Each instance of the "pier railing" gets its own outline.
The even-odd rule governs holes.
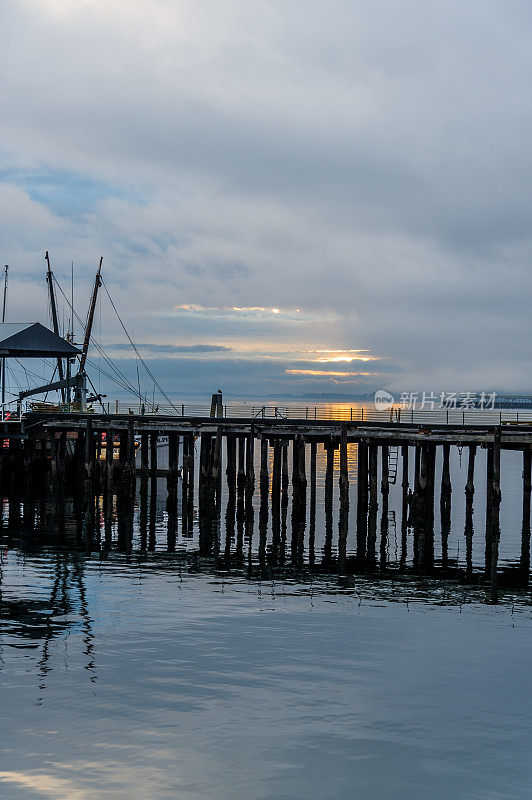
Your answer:
[[[258,405],[243,402],[222,405],[223,418],[233,418],[307,420],[358,422],[402,423],[436,425],[446,424],[450,425],[501,424],[532,424],[532,410],[495,409],[490,410],[464,409],[460,408],[439,410],[421,409],[416,410],[397,407],[384,411],[358,406],[349,407],[342,404],[307,405],[303,406],[287,405]],[[211,409],[209,404],[185,404],[145,406],[116,401],[107,405],[109,413],[144,415],[155,415],[193,417],[209,417]]]

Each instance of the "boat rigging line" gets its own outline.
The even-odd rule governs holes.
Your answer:
[[[168,396],[142,356],[129,333],[119,313],[101,273],[101,259],[94,286],[90,309],[87,316],[86,333],[83,346],[82,362],[78,371],[78,375],[83,371],[86,363],[91,364],[100,370],[108,379],[113,381],[124,390],[136,397],[142,404],[142,398],[137,366],[137,378],[139,386],[135,386],[119,368],[101,345],[93,336],[89,327],[89,323],[94,314],[97,292],[97,288],[103,287],[120,324],[138,360],[142,365],[155,386],[160,391],[161,395],[176,412],[179,410]],[[88,342],[93,345],[114,375],[95,364],[88,355]],[[83,322],[73,307],[55,275],[53,275],[53,280],[64,300],[70,308],[79,325],[83,327]],[[89,379],[95,395],[98,395],[93,384]]]

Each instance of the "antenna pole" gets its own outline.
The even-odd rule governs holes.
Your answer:
[[[51,269],[50,261],[48,251],[45,254],[45,259],[47,263],[47,269],[46,278],[49,288],[50,301],[54,333],[59,336],[59,327],[54,286],[53,281],[53,273]],[[59,356],[57,360],[58,366],[58,373],[60,382],[64,380],[64,374],[62,360]],[[61,390],[61,395],[63,403],[65,403],[65,391],[63,387]]]

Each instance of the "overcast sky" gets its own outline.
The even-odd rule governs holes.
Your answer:
[[[397,391],[531,391],[532,201],[532,5],[524,0],[86,0],[2,0],[1,9],[0,259],[11,266],[8,320],[47,319],[43,252],[49,249],[59,282],[68,291],[71,260],[75,261],[77,310],[85,318],[90,280],[103,254],[105,281],[126,324],[163,384],[170,392],[207,394],[221,387],[228,396],[323,393],[356,394],[382,387]],[[125,340],[104,293],[95,333],[133,375]]]

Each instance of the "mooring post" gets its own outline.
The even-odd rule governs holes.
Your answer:
[[[530,446],[526,446],[523,452],[523,502],[521,551],[520,560],[521,580],[523,587],[527,587],[529,582],[531,523],[530,519],[531,511],[531,476],[532,454]]]
[[[492,547],[491,558],[491,597],[493,603],[498,601],[497,569],[500,535],[500,505],[501,501],[500,478],[501,427],[497,426],[494,432],[493,455],[492,519],[491,524]]]
[[[340,502],[339,515],[338,565],[338,572],[344,575],[346,568],[347,543],[349,508],[349,487],[348,464],[347,435],[347,426],[344,424],[341,429],[340,450],[339,493]]]
[[[465,532],[466,546],[466,576],[467,580],[471,580],[473,571],[472,555],[473,541],[473,501],[475,488],[474,487],[474,473],[476,453],[476,445],[469,446],[467,483],[465,488],[466,502]]]
[[[447,569],[448,565],[448,542],[451,526],[451,500],[452,488],[450,474],[450,444],[443,444],[443,456],[440,495],[441,538],[442,542],[442,565],[443,569]]]

